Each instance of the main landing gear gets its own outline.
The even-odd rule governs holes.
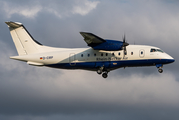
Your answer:
[[[98,74],[102,74],[102,76],[103,78],[107,78],[108,76],[108,72],[110,71],[105,70],[104,67],[100,67],[97,71]]]
[[[102,74],[104,67],[100,67],[97,71],[98,74]]]
[[[102,75],[103,78],[107,78],[108,76],[108,72],[104,72]]]

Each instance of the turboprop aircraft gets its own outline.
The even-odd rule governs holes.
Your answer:
[[[162,68],[164,64],[168,64],[176,61],[171,56],[164,52],[158,47],[142,45],[129,45],[126,41],[124,35],[123,41],[110,40],[104,39],[95,35],[91,33],[83,32],[79,33],[84,37],[84,41],[86,42],[89,47],[87,48],[57,48],[45,46],[36,41],[25,28],[22,23],[16,22],[5,22],[8,26],[14,43],[18,53],[18,56],[13,56],[9,58],[13,59],[23,61],[30,65],[39,66],[45,66],[54,68],[67,69],[81,69],[86,70],[95,71],[99,74],[102,74],[102,78],[107,78],[110,71],[120,68],[130,67],[145,66],[156,66],[161,74],[163,72]]]

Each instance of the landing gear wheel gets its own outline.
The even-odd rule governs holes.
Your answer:
[[[161,73],[163,72],[163,69],[158,69],[158,72]]]
[[[108,74],[107,73],[103,73],[102,76],[103,78],[107,78],[108,76]]]
[[[102,74],[102,70],[100,69],[98,69],[97,72],[98,74]]]

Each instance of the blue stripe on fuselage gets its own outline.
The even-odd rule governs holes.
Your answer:
[[[68,63],[60,63],[48,65],[45,66],[56,68],[65,69],[81,69],[92,70],[97,69],[102,66],[103,66],[107,69],[114,69],[122,67],[129,67],[146,66],[155,66],[157,64],[168,64],[174,62],[174,59],[147,59],[143,60],[129,60],[113,61],[100,61],[90,62],[86,62],[70,63],[72,64]]]

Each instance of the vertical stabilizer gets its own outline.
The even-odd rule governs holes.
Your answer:
[[[30,54],[37,53],[39,48],[42,45],[33,39],[33,38],[22,24],[23,23],[13,22],[4,22],[8,25],[12,38],[16,48],[19,55],[25,55]]]

